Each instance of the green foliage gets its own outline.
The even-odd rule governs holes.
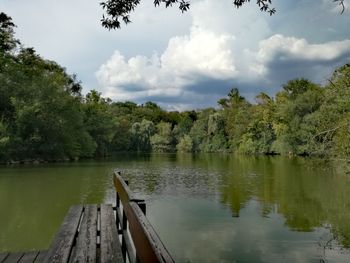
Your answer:
[[[204,147],[201,148],[203,148],[205,152],[219,152],[226,151],[227,149],[227,140],[225,132],[225,120],[223,115],[222,112],[216,112],[214,113],[209,115],[208,120],[207,141]]]
[[[10,17],[0,12],[0,163],[30,159],[54,160],[71,159],[86,157],[105,157],[116,151],[168,152],[177,151],[186,152],[216,152],[235,151],[247,154],[269,154],[314,155],[325,157],[348,157],[350,153],[350,64],[344,65],[335,71],[328,84],[322,87],[305,79],[297,79],[287,82],[273,99],[265,93],[260,93],[256,98],[256,103],[250,103],[242,96],[237,88],[233,88],[226,97],[219,100],[220,109],[209,108],[196,111],[179,112],[175,111],[167,112],[152,101],[139,105],[133,102],[113,102],[95,90],[90,91],[84,98],[81,94],[81,86],[75,75],[69,75],[66,70],[54,62],[46,60],[37,55],[34,49],[21,47],[19,41],[14,38],[14,25]]]
[[[275,104],[272,98],[270,98],[266,93],[260,93],[256,98],[257,104],[252,106],[252,117],[247,129],[247,131],[242,137],[241,142],[239,146],[239,151],[248,154],[269,154],[273,153],[271,146],[276,137],[274,132],[273,125],[275,110]]]
[[[312,138],[315,133],[315,127],[314,122],[311,117],[319,108],[323,100],[323,90],[318,85],[314,84],[307,80],[303,79],[298,79],[287,82],[287,84],[283,86],[283,90],[277,94],[276,99],[277,108],[276,113],[276,119],[274,123],[277,137],[273,147],[275,152],[303,155],[309,155],[311,152],[311,147],[310,143]]]
[[[121,117],[116,119],[116,123],[114,136],[112,141],[111,146],[113,152],[123,151],[127,151],[131,149],[131,137],[132,139],[131,130],[131,124],[129,120],[125,118]]]
[[[130,17],[130,13],[140,4],[140,0],[107,0],[100,3],[105,12],[101,20],[102,26],[108,29],[113,29],[120,28],[123,21],[126,25],[131,22]],[[190,9],[190,0],[154,0],[154,5],[157,6],[164,5],[165,7],[169,7],[177,4],[180,11],[184,12]],[[276,12],[275,8],[271,8],[271,0],[257,0],[257,4],[260,10],[268,13],[271,15]],[[249,0],[233,0],[233,5],[238,8],[251,1]],[[339,1],[343,2],[345,0],[334,0]]]
[[[350,121],[349,117],[350,111],[350,64],[346,64],[335,71],[324,91],[324,97],[323,102],[318,111],[312,116],[312,120],[315,127],[315,131],[311,141],[314,153],[323,156],[330,155],[337,156],[339,155],[344,156],[348,156],[349,135],[349,127]]]
[[[86,130],[90,134],[97,146],[96,150],[94,154],[97,157],[104,157],[109,155],[110,150],[109,148],[111,144],[115,134],[116,128],[116,122],[111,113],[109,104],[107,100],[101,97],[101,94],[94,90],[93,90],[87,94],[83,105],[83,109],[85,114],[85,118],[84,125]]]
[[[177,144],[176,148],[178,152],[185,152],[189,153],[193,151],[193,143],[191,137],[189,135],[185,135],[179,140],[181,141]]]
[[[2,12],[0,12],[0,55],[4,52],[9,52],[13,50],[20,44],[19,40],[15,39],[14,36],[14,29],[15,25],[12,21],[12,18]]]
[[[152,147],[153,152],[170,152],[174,151],[173,139],[171,125],[170,123],[160,122],[157,126],[157,133],[153,135],[150,139]]]
[[[210,114],[214,113],[215,111],[216,110],[210,108],[200,111],[197,116],[197,120],[196,120],[191,128],[189,135],[191,136],[193,143],[193,151],[198,152],[200,151],[204,151],[204,147],[207,141],[208,137],[208,122]]]
[[[155,131],[155,127],[153,122],[145,119],[143,119],[141,123],[137,122],[134,123],[131,128],[131,149],[135,151],[142,151],[144,152],[151,151],[151,137],[154,135]]]
[[[0,86],[1,100],[1,117],[7,128],[6,144],[7,150],[6,157],[2,153],[2,158],[6,160],[20,160],[30,158],[53,160],[62,159],[73,159],[81,157],[91,156],[94,151],[95,145],[90,136],[84,128],[83,115],[80,110],[79,88],[74,76],[69,76],[64,69],[53,62],[44,60],[36,54],[33,49],[21,49],[16,55],[8,54],[1,62]]]
[[[8,158],[8,147],[10,139],[7,126],[3,121],[0,121],[0,161]]]
[[[246,132],[250,121],[251,115],[251,105],[239,93],[238,89],[234,88],[229,92],[228,97],[223,100],[220,100],[219,103],[223,108],[225,118],[226,126],[226,132],[228,135],[230,148],[235,151],[239,148],[239,144],[241,140],[242,135]]]

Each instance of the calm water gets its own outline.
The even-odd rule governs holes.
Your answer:
[[[122,170],[125,178],[129,179],[131,189],[147,200],[147,216],[177,262],[282,262],[350,262],[350,177],[345,163],[333,164],[318,160],[284,158],[280,157],[252,157],[224,155],[124,155],[108,161],[89,161],[73,163],[10,167],[0,167],[0,251],[15,251],[47,248],[62,221],[69,206],[73,204],[111,202],[115,199],[112,183],[112,170],[118,168]]]

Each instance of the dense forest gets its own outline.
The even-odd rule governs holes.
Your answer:
[[[346,158],[350,155],[350,64],[342,66],[336,70],[325,85],[319,85],[305,79],[292,80],[283,85],[281,90],[273,98],[263,92],[257,95],[254,104],[241,96],[238,88],[233,88],[226,97],[218,100],[218,107],[182,112],[166,111],[153,102],[149,102],[139,105],[133,102],[114,102],[94,90],[85,95],[81,94],[82,87],[75,75],[68,74],[64,68],[52,61],[46,60],[37,54],[33,48],[25,48],[14,36],[14,23],[6,14],[0,13],[0,163],[53,161],[108,156],[116,152],[126,151],[139,152],[235,152],[247,154],[281,154],[311,156]]]

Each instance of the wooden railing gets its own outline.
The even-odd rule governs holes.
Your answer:
[[[128,182],[123,179],[120,171],[114,171],[114,184],[116,192],[116,221],[118,232],[122,237],[122,251],[124,260],[125,262],[128,255],[129,262],[152,263],[162,262],[166,263],[174,261],[167,250],[145,215],[146,213],[146,205],[143,199],[137,198],[131,191],[128,186]]]

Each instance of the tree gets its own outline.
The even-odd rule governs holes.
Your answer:
[[[275,111],[275,103],[273,99],[269,97],[266,93],[262,92],[256,96],[256,100],[257,104],[252,106],[252,116],[251,121],[248,126],[247,131],[242,137],[241,142],[239,146],[239,151],[246,154],[272,154],[271,145],[275,139],[275,135],[274,131],[273,126]]]
[[[150,140],[154,133],[155,133],[155,129],[154,124],[153,122],[145,119],[144,119],[140,122],[142,123],[136,122],[134,123],[131,128],[131,149],[135,151],[137,151],[146,152],[151,150],[151,142]]]
[[[193,143],[191,137],[188,135],[184,135],[180,140],[176,147],[178,152],[185,152],[189,153],[192,152],[193,148]]]
[[[226,132],[228,136],[230,146],[232,150],[237,150],[241,141],[242,135],[246,132],[251,119],[251,105],[245,98],[241,96],[237,88],[233,88],[228,95],[228,97],[219,101],[219,104],[222,105],[226,123]]]
[[[7,160],[40,159],[52,160],[63,159],[73,159],[85,156],[91,156],[95,148],[94,144],[83,124],[83,115],[80,109],[80,96],[73,96],[70,88],[74,81],[72,77],[68,75],[62,67],[51,61],[46,61],[36,54],[34,49],[22,48],[15,53],[8,52],[0,61],[0,95],[1,145],[2,150],[6,151],[5,157],[2,153],[0,158]]]
[[[140,4],[140,0],[109,0],[101,2],[101,7],[105,10],[106,16],[104,14],[101,23],[102,21],[102,26],[110,30],[110,29],[121,28],[121,22],[127,24],[131,22],[130,17],[130,13]],[[176,4],[182,13],[190,9],[190,0],[154,0],[154,5],[159,7],[162,3],[166,7],[171,7]],[[271,7],[271,0],[257,0],[257,4],[262,12],[267,12],[271,15],[276,12],[275,8]],[[238,8],[251,1],[249,0],[234,0],[233,3],[234,7]]]
[[[315,133],[315,124],[311,117],[316,112],[317,112],[323,100],[323,90],[317,85],[305,79],[296,79],[288,82],[283,86],[283,90],[276,95],[276,102],[277,106],[276,113],[276,119],[274,123],[274,128],[276,135],[276,140],[273,145],[273,149],[277,152],[282,153],[286,153],[302,155],[309,155],[311,151],[309,142]]]
[[[318,155],[325,156],[333,155],[334,156],[350,156],[350,73],[350,63],[336,69],[324,90],[324,98],[318,111],[311,116],[316,130],[311,140],[310,140],[313,147],[313,153]]]
[[[210,115],[209,116],[208,121],[207,140],[204,146],[204,151],[207,152],[221,152],[226,150],[227,148],[227,140],[225,132],[225,119],[223,115],[223,112],[216,112]]]
[[[157,133],[153,135],[150,139],[152,147],[153,152],[170,152],[174,151],[173,142],[173,136],[172,134],[171,123],[161,122],[157,125]]]
[[[208,126],[209,116],[214,113],[215,113],[215,109],[210,108],[200,111],[197,115],[197,120],[194,122],[189,134],[192,140],[193,144],[193,151],[196,152],[204,151],[204,149],[208,139]]]
[[[131,22],[130,17],[130,13],[140,4],[141,0],[108,0],[100,3],[102,7],[105,11],[106,15],[101,18],[102,26],[108,29],[113,29],[120,28],[123,21],[126,25]],[[162,4],[166,7],[171,7],[177,4],[179,9],[182,13],[188,11],[190,7],[191,0],[154,0],[154,4],[156,7]],[[277,10],[272,6],[272,0],[257,0],[256,3],[259,8],[261,12],[266,12],[272,16]],[[250,0],[233,0],[233,7],[239,8],[244,5],[250,2]],[[339,4],[342,8],[341,14],[345,9],[344,0],[329,0]]]
[[[114,135],[114,137],[111,143],[112,145],[111,144],[112,151],[116,152],[121,151],[126,151],[130,150],[131,144],[131,124],[129,120],[129,119],[124,116],[120,116],[122,117],[116,118],[116,129]]]
[[[6,13],[1,12],[0,15],[0,52],[8,52],[14,49],[20,44],[19,40],[15,39],[14,36],[14,29],[15,25],[12,21],[12,18],[5,14]]]
[[[86,95],[85,102],[82,106],[85,114],[85,119],[84,123],[86,129],[93,139],[97,145],[97,148],[95,154],[96,157],[104,157],[110,154],[110,146],[113,140],[117,127],[116,121],[113,117],[110,110],[110,105],[108,101],[102,97],[100,93],[95,90],[92,90]]]
[[[0,121],[0,163],[2,159],[3,160],[9,159],[8,158],[8,148],[10,139],[7,126],[3,121]]]

